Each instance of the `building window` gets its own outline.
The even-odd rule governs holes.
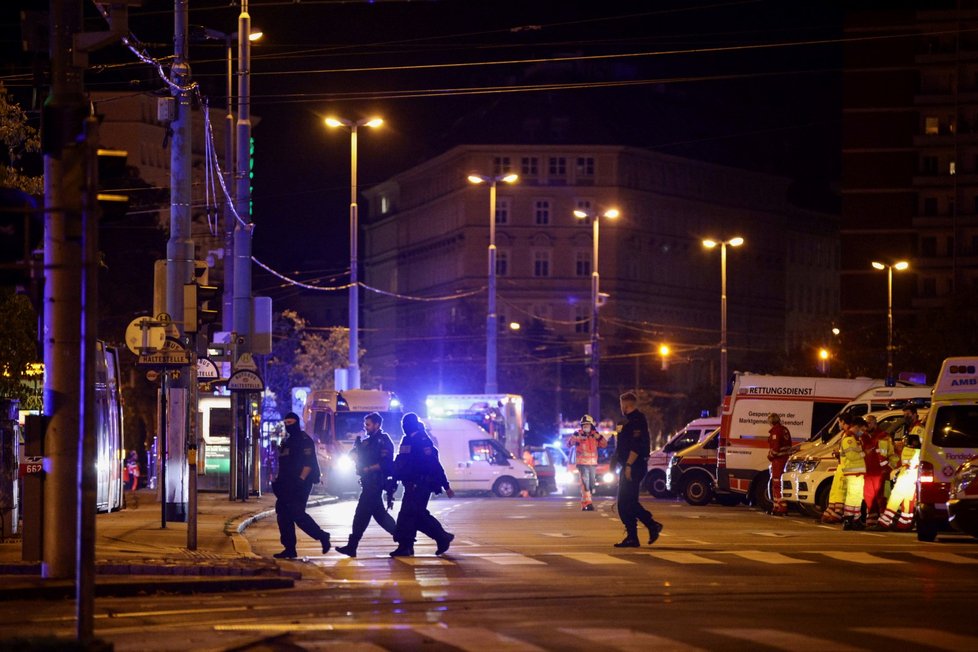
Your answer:
[[[508,276],[508,266],[509,254],[508,250],[501,250],[497,249],[496,256],[496,276]]]
[[[533,256],[533,275],[536,277],[550,277],[550,269],[551,255],[549,250],[535,250]]]
[[[495,213],[495,220],[497,225],[504,225],[509,223],[510,206],[510,202],[509,198],[497,198]]]
[[[954,161],[950,161],[949,163],[948,170],[948,174],[953,176],[956,172],[956,162]]]
[[[594,177],[594,157],[577,157],[576,162],[576,175],[579,177]]]
[[[921,173],[930,175],[937,174],[938,166],[938,159],[934,156],[924,156],[921,160]]]
[[[935,135],[939,134],[940,126],[940,121],[938,117],[934,116],[925,116],[925,124],[924,133],[927,135]]]
[[[550,200],[536,200],[534,204],[534,220],[536,225],[546,225],[550,224]]]
[[[566,159],[563,157],[549,157],[548,170],[549,177],[561,178],[566,176]]]
[[[511,162],[509,157],[493,157],[493,174],[497,176],[511,173]]]
[[[589,277],[591,274],[591,252],[583,250],[578,250],[575,255],[575,275],[578,277]]]
[[[590,311],[590,306],[578,304],[575,307],[574,317],[575,325],[574,329],[576,333],[590,333],[590,320],[591,316]]]
[[[380,214],[387,214],[390,210],[390,200],[388,196],[382,195],[380,198]]]
[[[538,177],[538,157],[522,157],[521,162],[521,175],[525,177]]]

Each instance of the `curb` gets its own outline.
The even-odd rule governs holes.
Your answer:
[[[205,579],[148,575],[141,575],[136,579],[125,581],[97,581],[95,585],[95,597],[124,597],[160,593],[192,594],[199,593],[217,593],[231,591],[247,591],[294,588],[294,577],[257,577],[215,576]],[[56,580],[41,584],[31,583],[18,586],[16,582],[10,582],[0,594],[0,601],[10,600],[53,599],[68,599],[75,596],[75,583],[70,580]]]
[[[231,538],[233,548],[242,557],[257,559],[262,559],[262,557],[253,552],[249,543],[244,535],[244,531],[254,523],[274,515],[274,508],[252,513],[243,517],[232,517],[225,522],[224,533]],[[322,496],[311,500],[307,503],[307,507],[316,507],[324,505],[334,504],[340,501],[340,497],[330,496]]]

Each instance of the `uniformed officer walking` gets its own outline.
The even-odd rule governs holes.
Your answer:
[[[438,452],[416,413],[406,413],[402,419],[402,429],[404,433],[394,464],[394,478],[404,485],[404,494],[396,523],[394,539],[398,544],[398,548],[390,553],[391,557],[414,556],[414,540],[419,530],[437,543],[436,554],[441,555],[447,551],[455,535],[446,532],[440,523],[427,509],[432,492],[439,494],[443,489],[450,499],[454,495],[438,457]]]
[[[393,489],[387,485],[393,470],[393,443],[388,434],[382,430],[383,419],[380,414],[374,412],[364,417],[364,427],[367,437],[362,440],[358,438],[352,452],[360,479],[361,491],[353,519],[352,530],[346,545],[337,547],[336,551],[351,557],[356,557],[358,544],[372,517],[387,533],[394,534],[395,520],[384,507],[382,494],[385,488]]]
[[[305,512],[312,485],[320,481],[320,471],[316,454],[315,441],[301,429],[298,416],[294,413],[288,413],[283,420],[288,435],[279,448],[278,474],[272,486],[277,499],[275,509],[283,550],[272,556],[282,559],[297,558],[295,526],[321,543],[323,555],[330,550],[330,536]]]
[[[637,521],[641,521],[649,530],[649,545],[656,541],[663,526],[652,518],[652,514],[638,501],[641,483],[647,471],[647,463],[650,453],[650,436],[646,416],[637,409],[637,396],[630,391],[620,395],[620,406],[625,420],[619,433],[615,455],[616,463],[621,466],[618,489],[617,504],[620,518],[626,529],[626,537],[620,542],[613,545],[618,548],[637,547],[641,545],[637,535]]]

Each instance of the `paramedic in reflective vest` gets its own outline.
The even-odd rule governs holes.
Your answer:
[[[280,444],[278,456],[278,474],[271,487],[276,496],[275,511],[283,550],[273,556],[280,559],[291,559],[297,557],[295,526],[321,543],[323,555],[330,550],[330,536],[305,512],[312,485],[320,481],[320,471],[316,454],[315,441],[301,429],[298,416],[294,413],[288,413],[283,420],[288,437]]]
[[[568,446],[573,446],[575,450],[575,461],[579,476],[581,488],[581,497],[582,511],[594,511],[592,500],[592,494],[594,490],[596,469],[598,462],[598,448],[607,448],[606,438],[597,432],[595,420],[589,415],[584,415],[580,422],[580,429],[568,439]]]
[[[905,423],[904,437],[896,441],[896,449],[900,455],[901,465],[895,477],[893,486],[884,512],[879,521],[879,525],[886,530],[894,525],[894,519],[899,515],[896,524],[896,530],[910,531],[913,527],[921,439],[924,429],[915,408],[904,408]]]
[[[646,416],[637,409],[637,396],[630,391],[620,395],[620,406],[625,419],[618,433],[615,455],[615,463],[621,467],[617,500],[619,516],[626,529],[626,537],[620,542],[613,545],[618,548],[641,547],[637,534],[637,521],[641,521],[649,530],[649,545],[656,541],[663,526],[654,520],[651,513],[639,503],[639,494],[642,480],[647,470],[647,463],[650,453],[650,436]]]
[[[885,495],[884,488],[892,470],[899,466],[900,462],[895,450],[893,439],[887,431],[880,428],[875,415],[866,415],[867,428],[861,442],[865,453],[866,472],[864,480],[864,500],[866,507],[866,528],[872,530],[881,529],[878,522],[885,505]]]
[[[391,557],[414,556],[414,543],[418,530],[433,539],[437,545],[435,555],[441,555],[447,551],[454,536],[446,531],[435,517],[428,510],[428,503],[433,492],[439,494],[444,490],[448,498],[455,497],[438,457],[438,452],[416,413],[410,412],[402,417],[402,429],[404,433],[394,464],[394,478],[404,485],[404,493],[393,536],[399,547],[390,553]]]
[[[393,464],[393,442],[387,433],[382,430],[383,417],[378,413],[373,411],[364,418],[364,427],[367,437],[361,440],[358,436],[351,455],[355,461],[357,473],[360,477],[361,491],[354,515],[351,534],[346,545],[337,547],[336,551],[351,557],[356,557],[358,545],[372,517],[385,530],[390,534],[394,533],[395,521],[385,508],[382,495],[392,474]]]
[[[860,515],[864,492],[864,476],[866,471],[865,454],[861,442],[866,426],[866,422],[862,417],[858,417],[853,420],[852,429],[845,432],[841,440],[840,455],[840,463],[845,480],[846,492],[843,516],[843,530],[863,530],[864,526],[860,519]]]
[[[832,454],[840,461],[836,466],[830,487],[827,506],[821,517],[821,523],[836,524],[842,522],[846,489],[845,477],[843,473],[840,450],[836,449]],[[847,431],[852,428],[852,417],[846,413],[839,416],[839,423],[843,437]]]
[[[780,423],[780,416],[776,413],[771,413],[768,418],[768,422],[771,426],[768,439],[769,450],[767,457],[770,462],[770,493],[773,503],[771,513],[775,515],[787,515],[787,507],[782,495],[781,479],[789,456],[792,444],[791,435],[787,428]]]

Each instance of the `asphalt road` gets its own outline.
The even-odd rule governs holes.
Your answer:
[[[433,557],[434,543],[419,540],[416,558],[393,560],[386,555],[395,546],[379,527],[371,524],[357,559],[321,554],[316,543],[300,534],[300,552],[309,558],[285,564],[303,575],[295,589],[278,592],[191,596],[162,596],[97,600],[97,633],[120,650],[170,649],[315,650],[488,650],[495,652],[531,650],[890,650],[897,646],[926,650],[978,650],[973,607],[978,581],[978,540],[945,535],[933,544],[918,543],[912,534],[844,532],[801,517],[775,518],[744,507],[692,507],[682,503],[643,499],[666,526],[656,545],[624,550],[611,547],[623,535],[611,499],[600,499],[597,512],[582,513],[575,499],[554,497],[544,499],[442,498],[432,502],[432,510],[457,537],[446,557]],[[72,632],[71,603],[34,603],[0,616],[3,630]],[[338,544],[345,543],[355,503],[349,501],[310,510]],[[256,553],[267,556],[280,549],[273,519],[254,524],[246,533]]]

